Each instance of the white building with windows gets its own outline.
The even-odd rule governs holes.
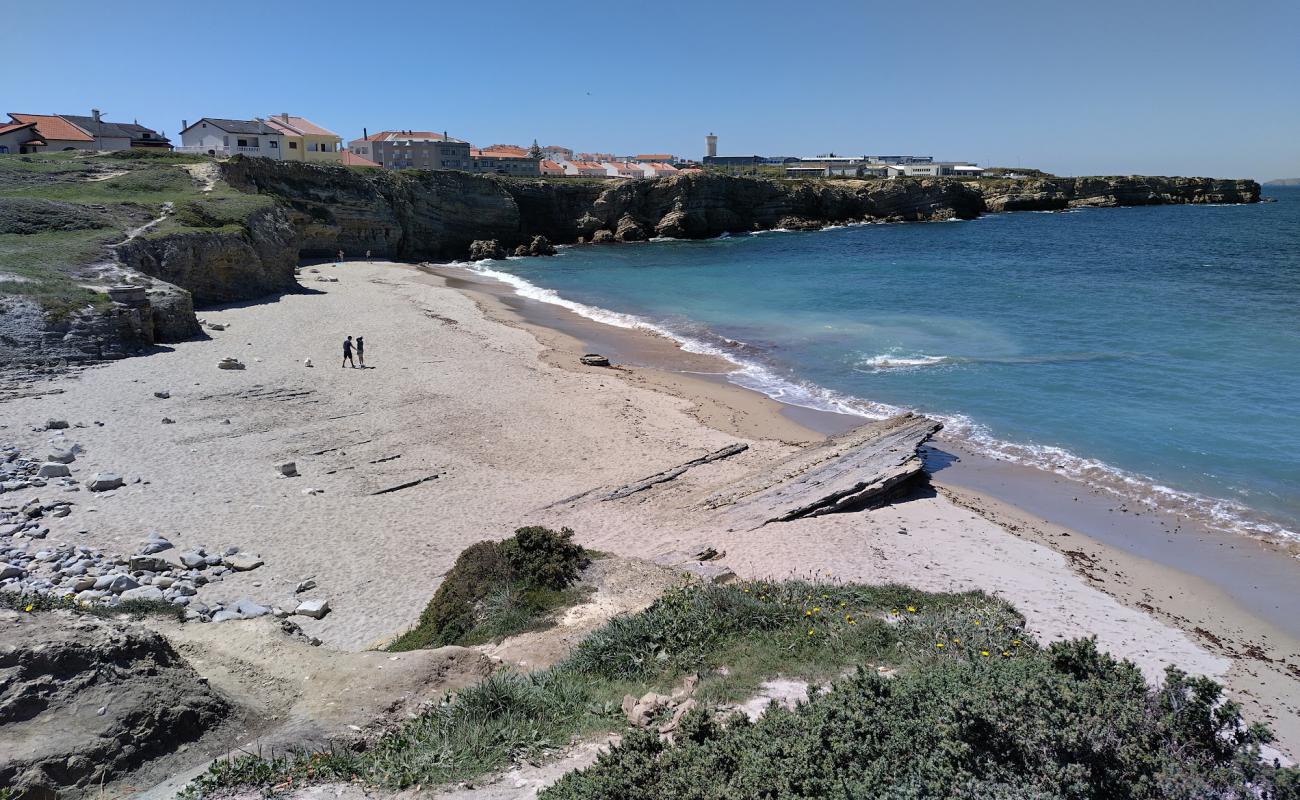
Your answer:
[[[181,144],[176,151],[222,156],[239,154],[284,159],[284,134],[269,125],[263,119],[237,120],[205,117],[191,125],[182,121]]]

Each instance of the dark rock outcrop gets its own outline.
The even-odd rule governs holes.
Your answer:
[[[5,635],[0,644],[0,786],[12,789],[17,797],[50,798],[84,792],[197,738],[224,719],[228,706],[161,636],[137,625],[64,612],[29,614],[2,611]]]
[[[491,240],[476,240],[470,244],[469,259],[472,261],[476,261],[488,259],[501,259],[507,257],[507,251],[498,240],[493,239]]]
[[[115,303],[104,309],[89,308],[64,315],[50,315],[37,303],[21,296],[0,297],[0,362],[7,366],[35,366],[66,362],[94,362],[119,359],[144,352],[155,343],[155,316],[150,306],[130,307]]]

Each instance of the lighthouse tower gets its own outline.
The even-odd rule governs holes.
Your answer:
[[[706,137],[706,153],[707,157],[717,157],[717,136],[710,132]]]

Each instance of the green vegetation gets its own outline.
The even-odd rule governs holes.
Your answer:
[[[571,586],[590,559],[581,547],[572,542],[573,532],[567,528],[557,532],[541,527],[519,528],[513,537],[502,542],[482,541],[463,551],[423,612],[417,627],[399,637],[387,648],[392,652],[450,645],[470,645],[499,640],[524,631],[546,627],[555,610],[578,603],[583,593]]]
[[[642,796],[685,798],[778,797],[1014,797],[1069,798],[1298,797],[1300,773],[1259,762],[1258,746],[1270,738],[1263,727],[1242,727],[1237,705],[1222,702],[1217,684],[1170,669],[1160,690],[1149,689],[1136,667],[1098,652],[1091,639],[1038,648],[1013,608],[980,593],[928,594],[897,586],[834,585],[794,581],[725,586],[687,585],[671,590],[644,612],[616,619],[578,645],[565,662],[530,674],[501,671],[384,737],[366,752],[295,753],[269,759],[242,757],[215,762],[187,791],[194,798],[236,787],[287,787],[320,781],[353,780],[393,789],[471,779],[523,759],[538,759],[580,737],[627,728],[619,706],[622,695],[667,690],[692,673],[703,677],[693,697],[706,704],[749,697],[763,680],[782,674],[835,683],[833,690],[792,711],[771,709],[757,722],[718,718],[703,708],[685,716],[673,745],[648,732],[634,731],[592,768],[569,775],[543,796],[565,800]],[[478,551],[466,564],[501,567]],[[895,677],[879,675],[874,665],[889,665]]]
[[[194,231],[234,232],[243,229],[251,213],[274,204],[269,198],[241,193],[221,184],[204,193],[183,167],[211,161],[201,156],[133,150],[109,153],[62,152],[45,154],[0,156],[0,295],[16,295],[36,300],[47,313],[62,317],[88,306],[105,307],[109,302],[103,294],[80,284],[76,274],[84,267],[110,258],[105,247],[124,239],[129,231],[161,215],[163,204],[172,203],[176,213],[146,234],[154,236]]]
[[[164,600],[124,600],[113,606],[79,603],[70,596],[59,596],[47,593],[37,593],[23,594],[15,592],[0,592],[0,608],[28,613],[40,613],[52,611],[66,611],[103,618],[111,618],[125,615],[136,619],[148,615],[154,615],[182,619],[185,610]]]

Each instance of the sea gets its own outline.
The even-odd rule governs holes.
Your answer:
[[[612,325],[649,329],[675,338],[688,350],[721,355],[735,365],[728,379],[792,405],[878,418],[909,408],[944,420],[944,437],[991,456],[1064,474],[1124,499],[1196,518],[1214,528],[1263,537],[1300,540],[1300,188],[1265,188],[1275,202],[1246,205],[1169,206],[991,214],[971,221],[851,225],[814,232],[771,231],[699,241],[659,240],[640,244],[562,247],[559,256],[475,262],[469,268],[512,284],[518,293]]]

